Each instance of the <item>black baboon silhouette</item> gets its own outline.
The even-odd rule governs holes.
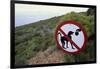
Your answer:
[[[62,44],[62,47],[66,49],[64,46],[66,41],[66,46],[68,49],[68,39],[65,38],[65,36],[61,36],[63,35],[59,32],[58,34],[60,34],[60,40]],[[67,35],[71,40],[72,38],[72,36],[71,35],[75,32],[69,31]],[[72,42],[71,44],[73,50],[75,48],[72,46]]]

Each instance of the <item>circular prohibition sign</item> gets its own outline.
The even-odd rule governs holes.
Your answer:
[[[63,51],[68,54],[68,53],[71,54],[78,54],[86,47],[87,37],[85,30],[82,26],[83,25],[79,25],[81,24],[75,21],[71,20],[72,21],[66,21],[61,23],[56,27],[55,34],[55,38],[57,45],[57,47],[61,49]]]

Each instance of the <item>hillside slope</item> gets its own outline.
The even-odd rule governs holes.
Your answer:
[[[87,16],[87,12],[82,12],[78,13],[74,12],[72,12],[61,16],[55,17],[49,19],[43,20],[33,23],[32,23],[25,25],[17,27],[16,26],[15,33],[15,64],[18,65],[35,64],[37,64],[38,61],[38,64],[53,63],[70,62],[68,63],[73,62],[77,62],[94,61],[95,59],[95,53],[94,44],[94,40],[88,40],[87,47],[81,54],[76,55],[72,55],[68,54],[66,56],[63,52],[56,48],[56,43],[54,38],[54,34],[56,26],[61,22],[68,20],[73,20],[77,21],[82,24],[82,25],[85,29],[87,33],[88,38],[92,35],[94,34],[94,14],[90,15],[88,14]],[[45,52],[49,53],[49,55],[45,56]],[[59,61],[56,62],[57,58]],[[92,38],[95,39],[95,37]],[[44,61],[43,59],[44,57]]]

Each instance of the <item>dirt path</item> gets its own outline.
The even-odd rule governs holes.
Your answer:
[[[61,50],[55,49],[57,50],[52,50],[52,48],[48,48],[47,50],[43,52],[41,51],[37,53],[35,57],[33,57],[27,61],[29,65],[34,64],[44,64],[57,63],[64,63],[64,54]]]

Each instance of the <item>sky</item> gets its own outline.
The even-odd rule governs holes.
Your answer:
[[[60,6],[55,6],[43,5],[39,5],[25,4],[15,4],[15,26],[20,26],[26,24],[37,22],[37,21],[46,19],[57,16],[63,15],[70,12],[74,11],[75,12],[80,12],[87,11],[88,8],[74,7],[66,7],[68,6],[64,7]]]

